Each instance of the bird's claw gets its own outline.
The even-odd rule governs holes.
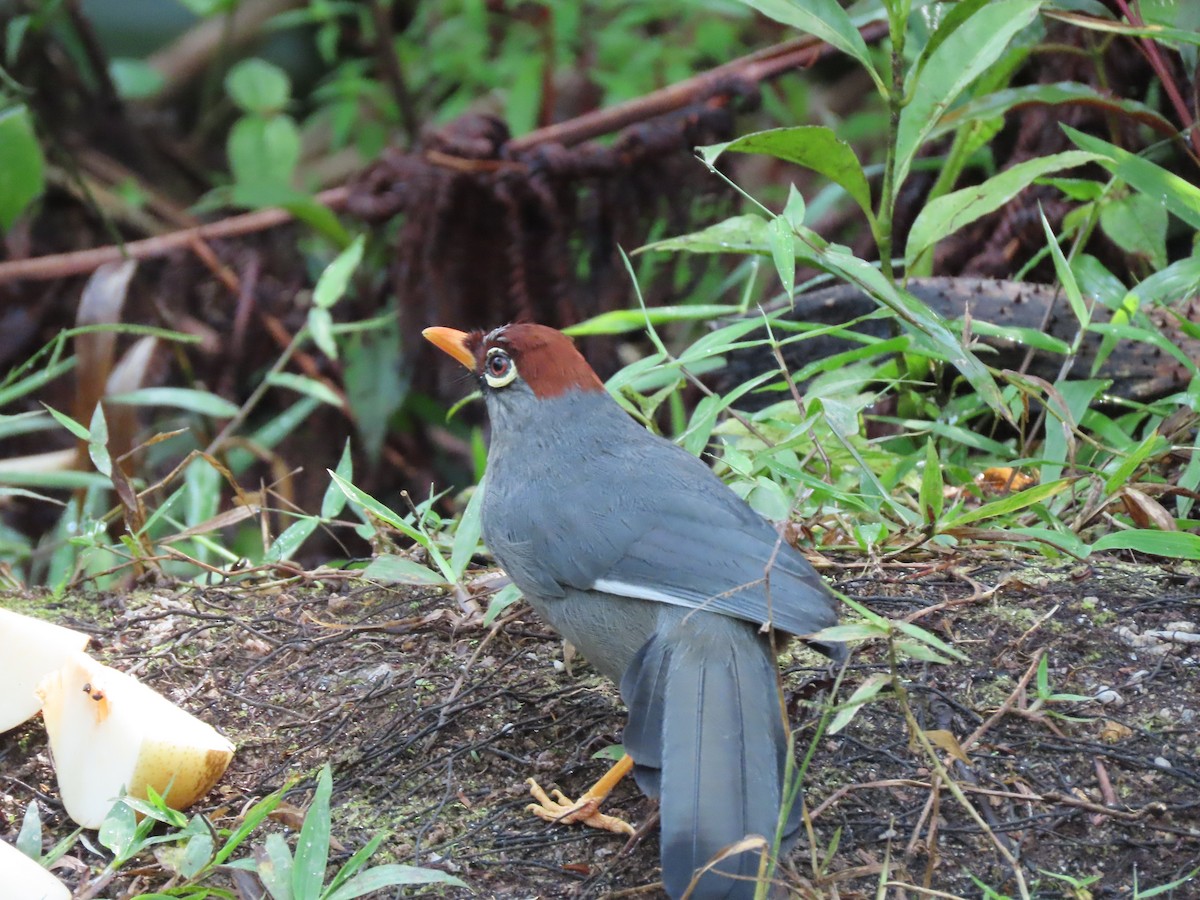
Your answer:
[[[635,829],[631,824],[618,817],[601,814],[598,809],[601,799],[585,794],[574,802],[557,789],[552,791],[553,800],[532,777],[526,780],[531,794],[537,802],[526,805],[527,811],[550,823],[571,824],[581,824],[600,829],[633,836]]]

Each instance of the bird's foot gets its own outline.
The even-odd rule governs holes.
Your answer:
[[[585,793],[577,801],[572,801],[557,789],[552,791],[553,798],[546,793],[534,779],[530,778],[525,782],[529,785],[531,794],[537,802],[526,806],[527,811],[548,822],[566,824],[581,824],[600,829],[633,836],[635,829],[631,824],[617,817],[602,814],[598,810],[602,798]]]

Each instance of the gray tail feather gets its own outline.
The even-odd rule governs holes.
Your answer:
[[[726,848],[749,835],[761,835],[770,847],[780,813],[787,734],[776,686],[776,667],[767,644],[750,625],[719,616],[692,616],[662,638],[669,648],[661,709],[661,855],[664,885],[670,897],[681,897],[695,873]],[[753,897],[762,850],[750,850],[721,861],[700,879],[690,896],[699,900]]]

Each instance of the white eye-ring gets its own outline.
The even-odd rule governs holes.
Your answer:
[[[507,352],[500,348],[493,347],[487,353],[484,365],[484,377],[490,387],[495,388],[501,388],[512,382],[517,377],[517,367]]]

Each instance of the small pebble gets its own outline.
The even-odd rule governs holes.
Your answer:
[[[1104,705],[1121,706],[1124,702],[1124,698],[1116,691],[1110,688],[1103,688],[1095,695],[1095,700]]]
[[[1165,769],[1170,769],[1172,766],[1169,760],[1161,756],[1157,756],[1154,761],[1155,766]]]

